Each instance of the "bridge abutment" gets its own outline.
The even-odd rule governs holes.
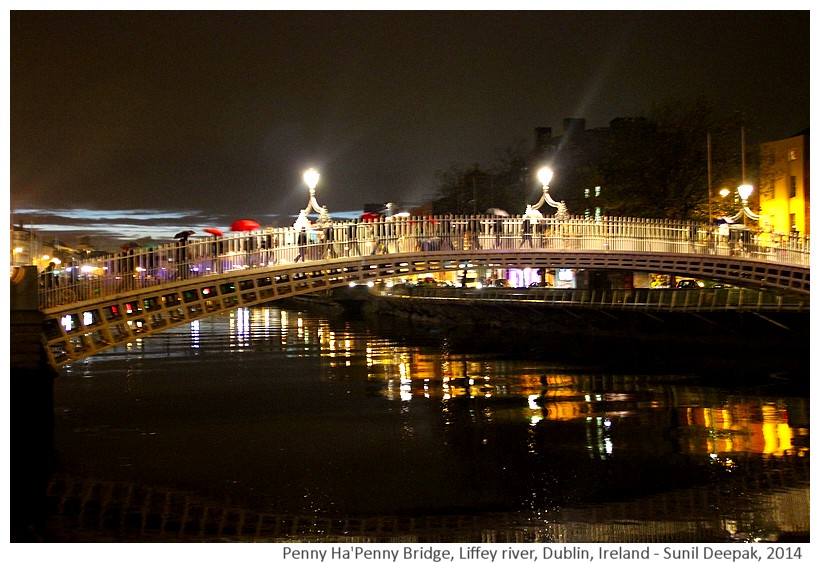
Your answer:
[[[36,267],[17,268],[11,279],[10,320],[10,369],[9,373],[10,421],[10,509],[12,541],[39,541],[46,513],[46,488],[54,466],[54,425],[53,384],[57,373],[48,361],[42,327],[45,315],[38,309],[38,288]]]

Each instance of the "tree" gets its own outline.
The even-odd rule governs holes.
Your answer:
[[[528,176],[530,172],[528,165],[528,157],[529,151],[523,139],[516,139],[499,152],[492,166],[492,183],[490,195],[485,208],[499,208],[507,211],[512,214],[522,213],[526,207],[528,187]]]
[[[472,198],[466,192],[466,179],[469,174],[479,172],[478,164],[468,167],[452,163],[448,169],[437,172],[436,177],[438,184],[437,192],[438,196],[434,203],[433,210],[436,214],[450,213],[459,214],[472,213],[472,206],[468,204]]]
[[[437,172],[436,177],[438,185],[437,194],[433,209],[436,214],[448,213],[459,214],[483,213],[486,209],[495,207],[507,210],[511,213],[516,213],[519,208],[523,209],[526,204],[526,152],[521,140],[506,147],[500,154],[490,168],[483,168],[477,163],[469,166],[452,164],[445,170]]]
[[[690,102],[674,99],[654,105],[651,120],[613,125],[601,164],[607,213],[613,215],[683,219],[706,221],[709,213],[709,164],[711,159],[711,167],[713,195],[725,184],[733,184],[733,190],[740,182],[740,160],[739,142],[732,147],[728,140],[733,137],[739,141],[740,116],[717,117],[710,102],[703,100]]]

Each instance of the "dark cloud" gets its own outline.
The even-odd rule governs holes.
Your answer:
[[[307,202],[301,171],[312,165],[322,172],[318,200],[332,210],[360,209],[367,201],[421,201],[435,192],[435,173],[453,162],[489,164],[501,149],[520,137],[530,141],[535,126],[551,126],[558,134],[563,117],[586,117],[588,127],[605,126],[613,117],[646,115],[652,103],[671,97],[709,98],[723,111],[745,111],[751,122],[750,139],[768,140],[789,136],[809,125],[809,12],[704,11],[622,12],[321,12],[84,12],[11,11],[11,209],[29,206],[110,209],[188,209],[239,217],[255,213],[287,215]]]

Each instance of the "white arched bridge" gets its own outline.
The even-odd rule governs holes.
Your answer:
[[[67,266],[59,275],[49,273],[40,279],[39,306],[45,317],[44,330],[48,360],[57,367],[100,351],[202,317],[300,295],[352,285],[431,274],[469,270],[490,271],[531,268],[649,272],[708,279],[776,297],[756,300],[758,307],[781,307],[785,298],[796,298],[807,307],[810,288],[809,244],[804,238],[777,240],[762,236],[720,232],[713,227],[689,222],[619,218],[544,218],[473,216],[442,216],[438,217],[396,217],[370,222],[329,222],[298,233],[292,228],[272,228],[205,238],[186,238],[154,248],[134,248],[122,253]]]

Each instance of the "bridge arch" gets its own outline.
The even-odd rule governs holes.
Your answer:
[[[396,255],[377,255],[246,269],[140,289],[56,307],[46,310],[45,334],[52,363],[57,366],[89,356],[105,349],[156,333],[176,325],[241,307],[249,307],[292,297],[358,284],[431,273],[459,271],[465,268],[573,268],[648,271],[707,277],[737,285],[753,285],[759,288],[786,289],[798,293],[808,293],[809,281],[804,272],[783,266],[775,268],[740,259],[687,257],[672,254],[589,251],[585,252],[543,251],[523,253],[474,250],[467,252],[439,252]]]
[[[332,240],[358,250],[351,256],[339,256],[325,240],[298,247],[292,229],[274,229],[249,235],[244,233],[226,237],[227,241],[202,240],[182,248],[174,244],[162,252],[146,251],[111,258],[98,264],[106,273],[90,284],[65,285],[40,291],[41,309],[45,316],[44,331],[49,360],[55,367],[181,323],[241,307],[248,307],[295,296],[380,280],[480,268],[495,269],[559,268],[653,272],[704,278],[736,285],[806,296],[810,293],[808,245],[741,251],[727,244],[712,243],[710,227],[683,222],[628,219],[544,218],[531,239],[521,229],[521,218],[447,217],[435,221],[428,218],[399,218],[364,227],[360,224],[338,224]],[[135,264],[143,264],[173,275],[132,276]],[[379,248],[390,253],[371,253]]]

